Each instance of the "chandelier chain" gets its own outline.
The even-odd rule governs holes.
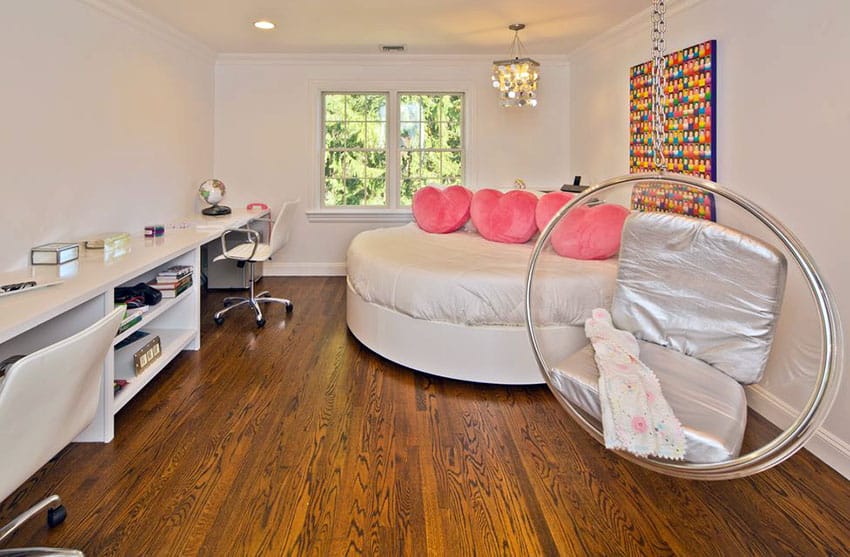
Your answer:
[[[664,0],[652,0],[651,30],[652,46],[652,116],[653,120],[652,127],[653,161],[656,171],[663,172],[666,168],[666,156],[664,150],[666,139],[665,113],[666,105],[666,92],[667,82],[665,58],[665,33],[666,29],[665,14],[666,9]]]

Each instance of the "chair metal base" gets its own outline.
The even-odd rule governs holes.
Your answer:
[[[225,307],[214,314],[214,321],[218,324],[223,323],[225,314],[235,308],[247,305],[251,306],[255,312],[256,322],[258,327],[263,327],[266,322],[261,309],[260,304],[270,302],[283,304],[288,314],[293,310],[293,305],[290,300],[283,298],[277,298],[271,297],[269,291],[263,291],[258,294],[254,293],[254,263],[249,261],[250,270],[249,293],[249,297],[226,297],[223,302]]]
[[[47,520],[48,526],[53,527],[63,522],[67,514],[59,496],[54,494],[40,501],[17,516],[0,529],[0,543],[7,538],[24,523],[42,511],[47,510]],[[29,547],[27,548],[18,548],[0,549],[0,556],[25,556],[29,555],[50,556],[85,557],[81,551],[72,549],[39,547]]]

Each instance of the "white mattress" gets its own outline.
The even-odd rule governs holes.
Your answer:
[[[365,300],[416,318],[468,325],[509,326],[524,325],[524,294],[526,273],[533,244],[504,244],[487,241],[476,233],[460,231],[449,234],[428,234],[411,223],[401,227],[377,229],[360,233],[350,243],[347,258],[347,275],[351,287]],[[583,261],[564,258],[552,253],[544,253],[538,263],[534,291],[546,304],[533,304],[540,311],[533,321],[540,325],[582,325],[594,307],[610,307],[617,270],[617,260]]]

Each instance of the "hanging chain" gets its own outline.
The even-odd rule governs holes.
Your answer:
[[[667,83],[665,61],[665,33],[666,29],[665,14],[665,0],[652,0],[651,30],[652,46],[652,128],[653,160],[656,172],[664,172],[666,168],[666,156],[664,152],[666,140],[666,91]]]

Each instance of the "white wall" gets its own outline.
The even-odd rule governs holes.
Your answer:
[[[542,59],[539,106],[534,109],[505,109],[498,106],[498,94],[490,84],[490,57],[392,57],[257,56],[221,55],[216,70],[216,111],[215,173],[228,187],[227,203],[239,207],[251,201],[262,201],[277,207],[284,198],[300,198],[303,202],[290,244],[282,251],[282,263],[267,265],[265,269],[290,274],[344,274],[345,251],[351,238],[358,232],[381,224],[309,222],[304,214],[318,186],[320,163],[317,156],[316,137],[319,124],[314,110],[320,85],[332,83],[398,83],[399,87],[421,84],[470,85],[468,104],[472,111],[467,163],[470,167],[467,184],[470,188],[506,186],[521,178],[530,185],[557,186],[571,180],[569,159],[568,106],[569,70],[563,59]]]
[[[850,263],[844,243],[850,236],[850,193],[844,171],[850,126],[850,74],[847,70],[850,65],[850,4],[844,0],[741,2],[734,0],[705,0],[668,3],[667,44],[669,52],[709,39],[718,39],[717,133],[718,181],[758,203],[793,230],[811,252],[838,300],[841,313],[850,320]],[[628,173],[628,68],[649,58],[650,48],[648,14],[613,30],[570,56],[571,80],[571,163],[576,172],[600,179]],[[808,448],[850,478],[850,374],[845,374],[842,390],[824,429]],[[784,410],[801,402],[802,394],[795,391],[797,376],[769,377],[758,409],[780,424],[785,420]],[[786,336],[780,351],[795,343],[795,336]],[[797,334],[812,333],[805,324],[798,324]]]
[[[0,5],[0,157],[1,225],[0,271],[18,269],[27,265],[30,247],[49,241],[79,240],[96,233],[118,230],[141,234],[145,224],[174,222],[193,210],[196,186],[213,171],[214,55],[168,31],[119,0],[4,0]]]

